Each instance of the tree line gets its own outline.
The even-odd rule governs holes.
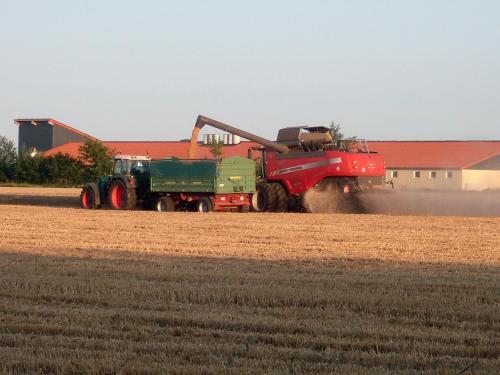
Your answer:
[[[18,153],[13,142],[4,136],[0,136],[0,183],[14,183],[47,184],[65,186],[77,186],[95,180],[100,176],[110,174],[113,163],[111,150],[98,141],[86,141],[79,149],[79,155],[75,158],[67,154],[58,153],[46,157],[29,149],[21,148]]]

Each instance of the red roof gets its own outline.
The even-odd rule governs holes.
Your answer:
[[[441,169],[461,169],[466,168],[500,154],[500,141],[369,141],[369,147],[371,151],[376,151],[384,155],[387,168],[417,168],[428,169],[432,168]]]
[[[500,154],[500,141],[369,141],[370,151],[376,151],[383,155],[388,168],[457,169],[466,168]],[[189,142],[167,141],[151,141],[147,142],[135,141],[122,142],[104,141],[104,145],[112,150],[114,154],[147,155],[154,159],[169,157],[188,158]],[[223,157],[240,156],[246,157],[249,148],[258,145],[254,142],[244,141],[237,145],[229,145],[223,146]],[[78,142],[71,142],[51,149],[45,152],[46,156],[58,153],[68,154],[74,157],[79,156],[78,148],[83,144]],[[209,146],[199,144],[197,158],[213,158]]]
[[[135,141],[124,142],[104,141],[102,144],[111,149],[113,154],[142,155],[147,155],[154,159],[159,159],[168,157],[187,158],[188,154],[189,142],[163,141],[151,141],[147,142]],[[247,157],[249,148],[257,145],[256,143],[244,141],[236,145],[227,145],[223,146],[223,157],[242,156]],[[70,142],[48,150],[44,154],[48,156],[58,153],[68,154],[76,158],[79,153],[78,149],[84,143],[78,142]],[[197,158],[213,158],[209,146],[199,144]]]
[[[70,126],[58,121],[51,118],[29,118],[25,119],[15,119],[14,122],[18,125],[23,122],[28,122],[35,126],[40,122],[46,122],[51,125],[53,126],[57,126],[65,129],[75,134],[80,135],[89,139],[94,140],[98,140],[98,139],[88,134],[78,130]]]

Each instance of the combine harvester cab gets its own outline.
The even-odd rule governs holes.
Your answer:
[[[123,210],[129,210],[139,208],[151,208],[161,211],[173,211],[177,210],[206,212],[210,211],[237,210],[244,213],[250,209],[250,197],[256,190],[255,164],[254,160],[238,157],[215,160],[193,160],[175,159],[153,160],[144,156],[116,155],[113,174],[109,176],[103,176],[95,183],[89,183],[83,187],[80,198],[81,208],[94,209],[106,206],[112,209]]]

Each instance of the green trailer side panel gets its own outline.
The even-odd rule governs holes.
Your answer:
[[[191,160],[167,159],[165,160],[154,160],[150,162],[151,191],[156,192],[215,192],[215,177],[217,173],[217,160]]]
[[[255,189],[256,171],[255,162],[251,159],[239,157],[223,158],[220,163],[216,183],[216,193],[237,193],[241,192],[248,193],[254,193]]]
[[[240,157],[233,157],[220,160],[185,160],[177,159],[155,160],[151,161],[150,165],[151,187],[151,192],[169,192],[174,193],[181,192],[194,193],[198,192],[215,193],[236,193],[240,192],[249,193],[255,192],[255,163],[253,160]]]

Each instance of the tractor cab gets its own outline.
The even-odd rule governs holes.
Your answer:
[[[114,155],[114,161],[113,176],[133,176],[137,178],[144,175],[149,175],[149,164],[151,159],[147,156],[141,156],[121,155]]]

